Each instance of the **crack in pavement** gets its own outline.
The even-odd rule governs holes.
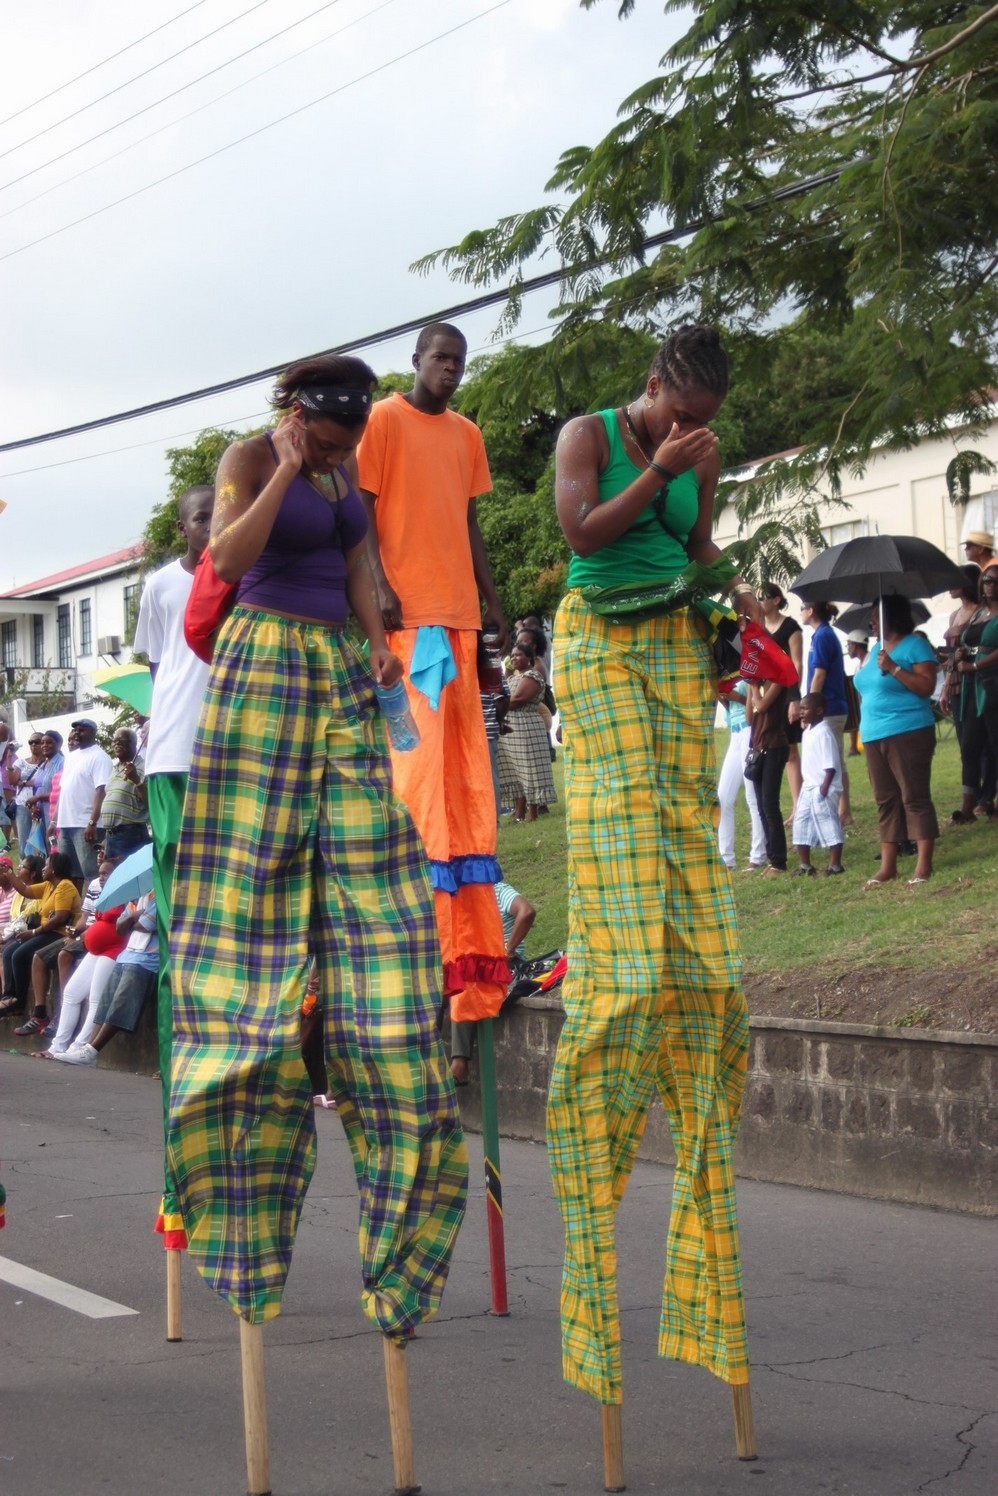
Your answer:
[[[932,1477],[922,1483],[916,1488],[916,1492],[924,1491],[929,1487],[945,1480],[961,1471],[976,1448],[976,1444],[966,1441],[965,1436],[971,1434],[977,1426],[983,1419],[994,1415],[993,1411],[984,1411],[965,1428],[958,1430],[954,1437],[958,1443],[965,1445],[964,1453],[957,1464],[939,1476]]]
[[[751,1362],[752,1370],[767,1370],[790,1379],[825,1387],[854,1389],[897,1398],[916,1405],[938,1408],[950,1408],[978,1414],[978,1418],[993,1415],[997,1410],[976,1408],[963,1404],[918,1397],[897,1389],[847,1381],[830,1381],[818,1378],[798,1376],[791,1370],[783,1370],[780,1363]],[[785,1363],[788,1367],[813,1364],[809,1362]],[[846,1359],[846,1357],[817,1359],[824,1360]]]

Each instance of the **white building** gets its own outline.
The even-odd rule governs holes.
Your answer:
[[[94,671],[127,661],[142,588],[142,548],[141,543],[45,577],[0,595],[0,664],[5,672],[7,693],[16,696],[12,722],[17,737],[21,721],[33,722],[33,714],[44,704],[45,721],[54,725],[64,713],[75,713],[91,695]]]
[[[831,546],[866,534],[914,535],[931,542],[958,564],[966,560],[961,541],[969,529],[981,529],[994,534],[998,525],[998,476],[975,475],[971,481],[971,499],[965,506],[954,506],[948,497],[946,471],[957,452],[973,447],[998,465],[998,419],[975,434],[956,428],[945,438],[926,439],[907,452],[876,451],[861,478],[843,478],[843,508],[829,503],[827,523],[821,526],[826,540]],[[724,547],[738,538],[736,512],[729,505],[723,512],[713,534],[717,544]],[[950,613],[954,606],[947,593],[926,600],[933,614]],[[791,599],[791,612],[800,612],[795,600]],[[804,556],[805,565],[813,557]]]

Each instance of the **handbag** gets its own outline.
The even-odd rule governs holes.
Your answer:
[[[238,582],[225,582],[217,575],[207,546],[195,567],[193,584],[186,604],[184,616],[184,633],[187,644],[197,657],[206,663],[211,663],[215,639],[218,630],[234,608],[238,587]]]
[[[744,767],[744,777],[754,784],[759,784],[762,778],[767,750],[751,747],[746,755]]]

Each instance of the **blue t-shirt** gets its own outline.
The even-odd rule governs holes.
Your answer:
[[[892,675],[882,673],[877,663],[875,642],[865,663],[853,678],[853,684],[861,699],[860,732],[863,740],[869,742],[930,726],[934,722],[931,698],[916,695]],[[935,652],[927,640],[915,633],[903,638],[888,654],[895,663],[909,669],[918,662],[927,661],[936,662]]]
[[[809,650],[806,673],[809,691],[813,689],[811,682],[815,669],[822,668],[827,672],[820,692],[824,696],[826,717],[847,714],[848,709],[846,697],[845,676],[842,646],[832,626],[823,622],[814,631]]]

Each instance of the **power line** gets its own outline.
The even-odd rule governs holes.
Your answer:
[[[260,48],[268,45],[284,34],[304,24],[331,7],[338,4],[341,0],[326,0],[317,9],[284,27],[232,57],[225,60],[201,75],[182,84],[167,94],[58,154],[21,175],[0,186],[0,192],[5,191],[119,129],[224,69],[233,65]]]
[[[167,434],[117,448],[82,454],[72,458],[12,471],[0,473],[0,482],[13,478],[89,461],[161,444],[205,430],[203,422],[197,426],[180,432]],[[214,428],[231,428],[241,423],[256,420],[273,414],[272,407],[232,418],[221,418],[211,423]],[[544,326],[515,333],[516,337],[526,338],[551,329],[552,323],[547,322]],[[489,350],[496,343],[480,344],[467,352],[469,356]],[[505,346],[514,340],[512,335],[498,341],[499,346]]]
[[[76,435],[211,397],[217,394],[248,386],[281,373],[298,358],[348,353],[385,343],[419,330],[433,321],[450,321],[457,317],[494,306],[508,300],[511,287],[484,293],[476,297],[311,355],[295,355],[263,370],[102,418],[0,445],[0,453],[17,450]],[[799,196],[817,187],[837,181],[846,167],[840,167],[788,184],[764,197],[739,205],[724,207],[720,213],[698,219],[645,238],[634,250],[644,252],[691,235],[737,211],[754,213]],[[522,296],[607,265],[620,256],[605,255],[580,265],[564,267],[522,280],[515,288],[516,294]]]
[[[283,123],[422,51],[511,3],[511,0],[498,0],[495,4],[439,34],[319,97],[219,148],[117,199],[0,256],[2,262],[51,239],[153,189]]]
[[[9,116],[0,121],[0,127],[10,122],[61,92],[150,38],[204,4],[207,0],[197,0],[184,10],[134,41],[93,65],[71,79],[53,89],[45,95],[22,107]]]
[[[11,216],[83,176],[118,159],[123,155],[170,129],[184,122],[253,83],[358,25],[373,18],[378,13],[399,0],[382,0],[378,5],[367,7],[361,15],[279,60],[184,114],[136,139],[112,154],[76,172],[0,214],[0,219]]]
[[[1,159],[31,143],[83,113],[180,56],[265,5],[271,3],[271,0],[258,0],[250,7],[174,53],[149,67],[95,99],[77,109],[28,138],[0,153]]]

